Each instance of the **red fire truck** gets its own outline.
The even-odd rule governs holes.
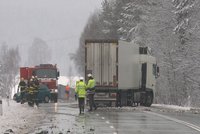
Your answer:
[[[48,85],[46,86],[50,89],[51,93],[51,101],[57,102],[58,94],[58,82],[59,72],[57,66],[52,64],[42,64],[32,67],[20,67],[20,78],[22,78],[23,77],[26,82],[31,79],[32,76],[37,76],[38,80],[43,84]]]

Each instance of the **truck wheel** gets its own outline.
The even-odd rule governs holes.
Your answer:
[[[150,107],[153,102],[153,96],[152,92],[147,92],[146,97],[146,99],[145,106]]]
[[[145,106],[146,102],[146,94],[142,93],[141,92],[140,104],[141,106]]]
[[[50,96],[45,96],[44,101],[45,103],[49,103],[50,98],[48,97]]]

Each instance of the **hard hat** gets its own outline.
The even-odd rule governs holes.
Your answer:
[[[34,78],[34,76],[31,77]]]
[[[88,77],[92,77],[92,74],[88,74]]]
[[[84,78],[82,77],[78,78],[81,80],[84,80]]]

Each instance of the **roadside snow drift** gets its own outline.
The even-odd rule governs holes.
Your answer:
[[[11,130],[16,134],[23,133],[27,133],[28,129],[31,124],[29,123],[31,120],[32,124],[34,122],[38,122],[44,115],[41,113],[39,113],[38,109],[37,109],[33,107],[29,107],[26,103],[24,104],[23,105],[12,100],[9,100],[3,99],[3,114],[4,115],[0,116],[0,134],[2,134],[7,130]],[[32,125],[31,128],[33,127]]]

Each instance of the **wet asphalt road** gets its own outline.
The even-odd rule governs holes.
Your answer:
[[[69,134],[67,133],[74,134],[82,134],[82,133],[84,130],[84,125],[82,122],[81,118],[83,118],[78,113],[77,105],[75,104],[70,104],[70,107],[68,103],[48,103],[46,104],[40,104],[38,110],[42,110],[41,111],[46,113],[46,116],[44,120],[41,120],[39,124],[38,123],[34,130],[35,131],[31,131],[28,133],[35,134]]]
[[[40,121],[40,123],[36,126],[35,130],[29,133],[36,134],[44,134],[48,132],[48,134],[84,134],[82,133],[89,134],[200,134],[200,114],[184,113],[170,112],[166,111],[164,112],[159,110],[143,108],[136,108],[130,109],[132,108],[118,109],[116,108],[112,109],[100,108],[93,112],[87,112],[83,115],[79,115],[77,105],[76,103],[59,103],[61,102],[55,104],[51,103],[47,104],[40,104],[39,110],[45,111],[46,115],[45,119]]]
[[[95,124],[96,131],[100,134],[101,133],[109,133],[110,129],[112,129],[112,134],[198,134],[200,133],[200,129],[196,130],[192,128],[178,122],[176,122],[176,119],[166,118],[169,116],[165,116],[152,112],[144,111],[144,112],[135,110],[137,111],[131,112],[114,112],[110,113],[110,112],[99,113],[95,113],[86,121],[91,125]]]

